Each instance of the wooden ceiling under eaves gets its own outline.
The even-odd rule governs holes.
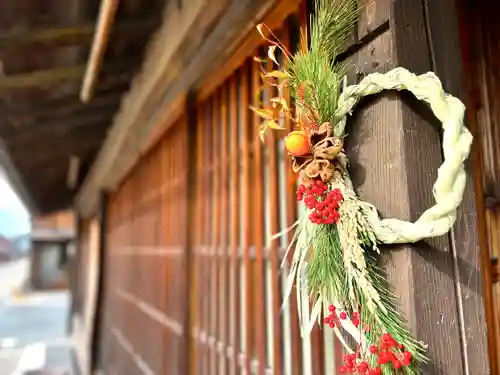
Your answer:
[[[152,34],[160,25],[163,6],[167,0],[120,0],[92,99],[86,105],[81,102],[79,96],[92,42],[101,0],[5,0],[0,2],[0,135],[22,180],[39,213],[47,213],[70,206],[77,191],[104,140],[115,113],[118,109],[122,95],[127,91],[134,75],[140,68],[145,48]],[[71,156],[78,156],[80,164],[77,187],[71,190],[67,183],[69,165]]]

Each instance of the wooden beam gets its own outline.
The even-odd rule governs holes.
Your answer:
[[[64,81],[75,80],[81,77],[85,69],[84,65],[52,69],[42,70],[26,73],[15,74],[10,76],[5,76],[0,79],[0,91],[3,91],[13,89],[23,89],[38,86],[47,86]]]
[[[68,163],[69,163],[68,167],[67,180],[67,187],[71,189],[74,189],[76,185],[80,171],[80,163],[81,165],[80,157],[77,155],[72,154],[69,159]]]
[[[24,175],[29,175],[31,180],[35,180],[39,179],[43,180],[44,174],[48,173],[51,171],[60,169],[65,170],[68,165],[68,158],[72,155],[78,155],[83,163],[90,158],[94,157],[99,150],[100,144],[98,140],[94,140],[93,142],[87,141],[75,147],[66,147],[56,150],[51,153],[43,153],[43,150],[38,150],[31,154],[23,152],[16,154],[12,153],[12,158],[20,172]],[[66,172],[64,178],[65,176],[64,185],[66,182]]]
[[[64,186],[59,185],[61,179],[59,178],[53,180],[51,185],[45,189],[37,191],[33,188],[33,194],[35,200],[39,206],[39,212],[45,214],[49,214],[64,209],[71,208],[73,199],[74,192],[63,185]]]
[[[118,6],[118,0],[102,0],[99,15],[97,29],[94,38],[87,67],[86,69],[80,96],[82,101],[86,102],[90,100],[99,72],[104,54],[109,40],[110,32]]]
[[[49,153],[38,150],[31,155],[27,153],[15,154],[13,152],[13,159],[23,173],[30,176],[31,179],[36,180],[39,176],[42,181],[39,183],[43,183],[43,176],[58,170],[64,172],[64,177],[66,178],[69,157],[72,155],[77,155],[81,160],[81,164],[91,155],[98,151],[100,143],[96,141],[86,141],[72,148],[68,147],[61,148]]]
[[[35,110],[28,107],[21,111],[16,111],[10,112],[6,109],[3,113],[3,118],[5,122],[13,128],[23,132],[26,128],[34,125],[39,126],[49,126],[51,122],[60,120],[64,118],[78,117],[89,112],[103,109],[110,110],[116,109],[119,104],[122,96],[113,92],[112,94],[96,98],[92,103],[86,104],[80,102],[76,96],[68,103],[62,103],[58,100],[53,103],[45,103],[44,107],[39,107]]]
[[[23,49],[29,46],[58,46],[83,45],[88,44],[92,41],[92,37],[95,30],[95,23],[89,23],[70,27],[48,28],[37,30],[31,30],[6,34],[0,36],[0,51],[3,52]],[[157,23],[153,18],[147,18],[145,19],[117,22],[110,36],[119,38],[147,34],[153,31]]]
[[[20,147],[19,142],[23,144],[32,142],[37,143],[40,136],[49,136],[53,142],[59,143],[61,140],[56,137],[68,137],[84,135],[89,132],[93,132],[95,127],[102,127],[103,132],[110,124],[114,112],[106,108],[100,111],[88,112],[83,115],[69,119],[64,118],[51,122],[44,126],[31,126],[25,129],[14,129],[10,133],[0,132],[9,148]],[[25,150],[30,153],[33,150]],[[46,147],[46,145],[41,144],[41,146]]]
[[[21,73],[8,76],[3,76],[0,80],[0,92],[3,91],[15,89],[25,89],[35,87],[45,87],[54,85],[62,82],[81,79],[86,69],[86,65],[79,65],[74,66],[35,71],[27,73]],[[105,67],[106,71],[120,70],[123,74],[124,70],[132,68],[133,65],[130,61],[126,63],[121,62],[110,64]]]
[[[0,101],[0,113],[6,116],[13,117],[23,117],[23,116],[45,112],[54,112],[61,108],[79,105],[86,106],[80,102],[78,91],[67,93],[57,97],[47,95],[43,90],[37,90],[37,92],[27,98],[20,96],[18,100],[13,94],[13,99],[8,101]],[[99,86],[96,91],[96,102],[102,98],[114,96],[119,99],[129,88],[130,82],[134,75],[132,71],[126,73],[105,77],[100,81]]]

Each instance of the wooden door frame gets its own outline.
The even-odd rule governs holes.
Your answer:
[[[108,195],[102,191],[100,199],[100,205],[98,221],[99,225],[98,252],[97,258],[98,268],[96,278],[96,288],[95,305],[92,322],[90,338],[90,368],[92,372],[95,371],[102,370],[102,353],[101,349],[103,345],[102,340],[102,323],[104,311],[103,309],[104,295],[105,256],[106,248],[108,225],[107,227],[108,217]]]

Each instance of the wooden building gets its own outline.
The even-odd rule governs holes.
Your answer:
[[[74,214],[72,210],[65,210],[42,216],[35,216],[32,221],[32,230],[30,234],[31,243],[30,280],[30,286],[34,289],[64,289],[68,288],[68,260],[75,246],[74,242],[75,236]]]
[[[140,374],[172,375],[270,374],[305,375],[334,374],[342,360],[341,349],[330,331],[315,329],[310,338],[300,338],[294,300],[281,311],[284,278],[279,266],[288,241],[272,241],[269,235],[294,223],[297,212],[295,180],[281,142],[271,135],[262,146],[256,131],[259,121],[247,108],[256,101],[254,93],[259,80],[259,69],[251,60],[264,46],[254,26],[263,21],[293,50],[297,46],[299,29],[306,26],[311,2],[303,0],[186,0],[165,2],[160,26],[151,39],[131,87],[113,110],[92,110],[103,98],[96,94],[87,105],[73,103],[71,126],[61,121],[60,129],[82,132],[65,146],[66,165],[61,164],[55,150],[45,151],[46,164],[29,159],[19,135],[5,141],[38,209],[47,212],[74,201],[77,215],[77,261],[73,310],[83,374],[131,375]],[[468,1],[370,0],[362,8],[360,20],[341,59],[351,63],[350,82],[356,82],[365,75],[402,66],[416,73],[437,72],[446,91],[461,98],[468,107],[468,125],[475,136],[473,154],[468,165],[468,185],[455,227],[449,235],[418,243],[387,248],[382,260],[401,303],[401,310],[417,338],[429,345],[430,364],[425,365],[422,374],[473,375],[499,374],[499,310],[500,292],[493,266],[500,242],[500,161],[497,145],[500,140],[500,114],[495,106],[500,80],[494,60],[499,52],[500,23],[498,17],[500,7],[485,0]],[[382,215],[412,220],[432,204],[431,188],[442,160],[439,127],[428,108],[404,93],[387,93],[365,101],[351,120],[347,149],[358,194],[376,205]],[[103,1],[95,41],[100,47],[125,56],[115,39],[105,43],[108,30],[121,31],[119,17],[113,21],[113,13],[127,4],[137,4],[136,12],[146,8],[140,1]],[[63,188],[68,158],[89,133],[88,171],[81,169],[74,190]],[[98,89],[121,77],[113,66],[103,78],[95,81]],[[47,142],[52,141],[58,125],[47,125]],[[90,118],[75,113],[82,109]],[[51,180],[43,180],[50,169]],[[134,47],[133,39],[122,38]],[[37,176],[25,177],[39,169]]]

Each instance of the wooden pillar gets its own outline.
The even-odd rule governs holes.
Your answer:
[[[35,289],[41,289],[42,284],[41,277],[41,250],[38,242],[32,242],[31,252],[30,273],[30,280],[31,288]]]
[[[101,192],[98,219],[99,231],[98,248],[98,274],[95,309],[92,327],[91,342],[91,367],[92,371],[102,370],[102,355],[101,351],[103,346],[102,339],[102,328],[103,330],[102,320],[104,316],[103,306],[105,261],[106,257],[106,240],[108,231],[107,222],[109,197],[105,192]]]
[[[68,317],[70,321],[68,325],[72,327],[71,321],[74,315],[80,313],[81,309],[81,299],[80,276],[82,253],[82,237],[83,221],[79,214],[75,210],[75,254],[71,257],[68,269],[69,288],[72,296],[71,307],[71,312]]]
[[[423,241],[410,245],[383,247],[383,263],[395,292],[400,298],[400,308],[417,338],[429,345],[428,354],[431,362],[423,367],[423,373],[454,375],[467,374],[484,375],[489,373],[486,353],[485,330],[477,252],[477,244],[472,186],[470,176],[464,204],[461,209],[458,221],[451,235]],[[380,96],[368,99],[356,110],[354,119],[348,124],[348,153],[352,165],[351,172],[360,196],[376,205],[383,217],[392,217],[414,221],[427,208],[433,205],[432,186],[437,176],[437,169],[442,161],[440,138],[440,125],[427,107],[407,93],[385,93]],[[456,70],[450,68],[450,52],[454,66],[461,64],[456,43],[458,29],[452,21],[456,14],[453,7],[426,6],[421,0],[381,0],[368,2],[363,10],[358,30],[358,43],[349,59],[355,62],[357,79],[372,72],[385,72],[400,65],[419,75],[435,68],[444,83],[444,88],[457,95],[458,90]],[[436,36],[438,23],[442,31],[445,20],[451,29],[446,40]],[[448,51],[445,42],[451,40],[454,50]]]
[[[195,93],[191,91],[188,94],[186,102],[187,126],[187,135],[190,146],[186,147],[187,165],[187,184],[188,188],[186,206],[187,211],[184,237],[185,249],[185,254],[183,259],[185,272],[184,293],[185,298],[183,300],[184,331],[182,339],[182,356],[179,362],[179,374],[194,374],[194,363],[193,359],[194,343],[192,337],[192,329],[194,318],[194,311],[191,307],[195,302],[196,297],[193,293],[193,289],[194,275],[192,271],[194,259],[193,254],[194,238],[194,234],[191,230],[195,218],[197,214],[195,205],[196,183],[196,156],[197,148],[193,146],[197,144],[196,138],[197,116],[196,98]]]

